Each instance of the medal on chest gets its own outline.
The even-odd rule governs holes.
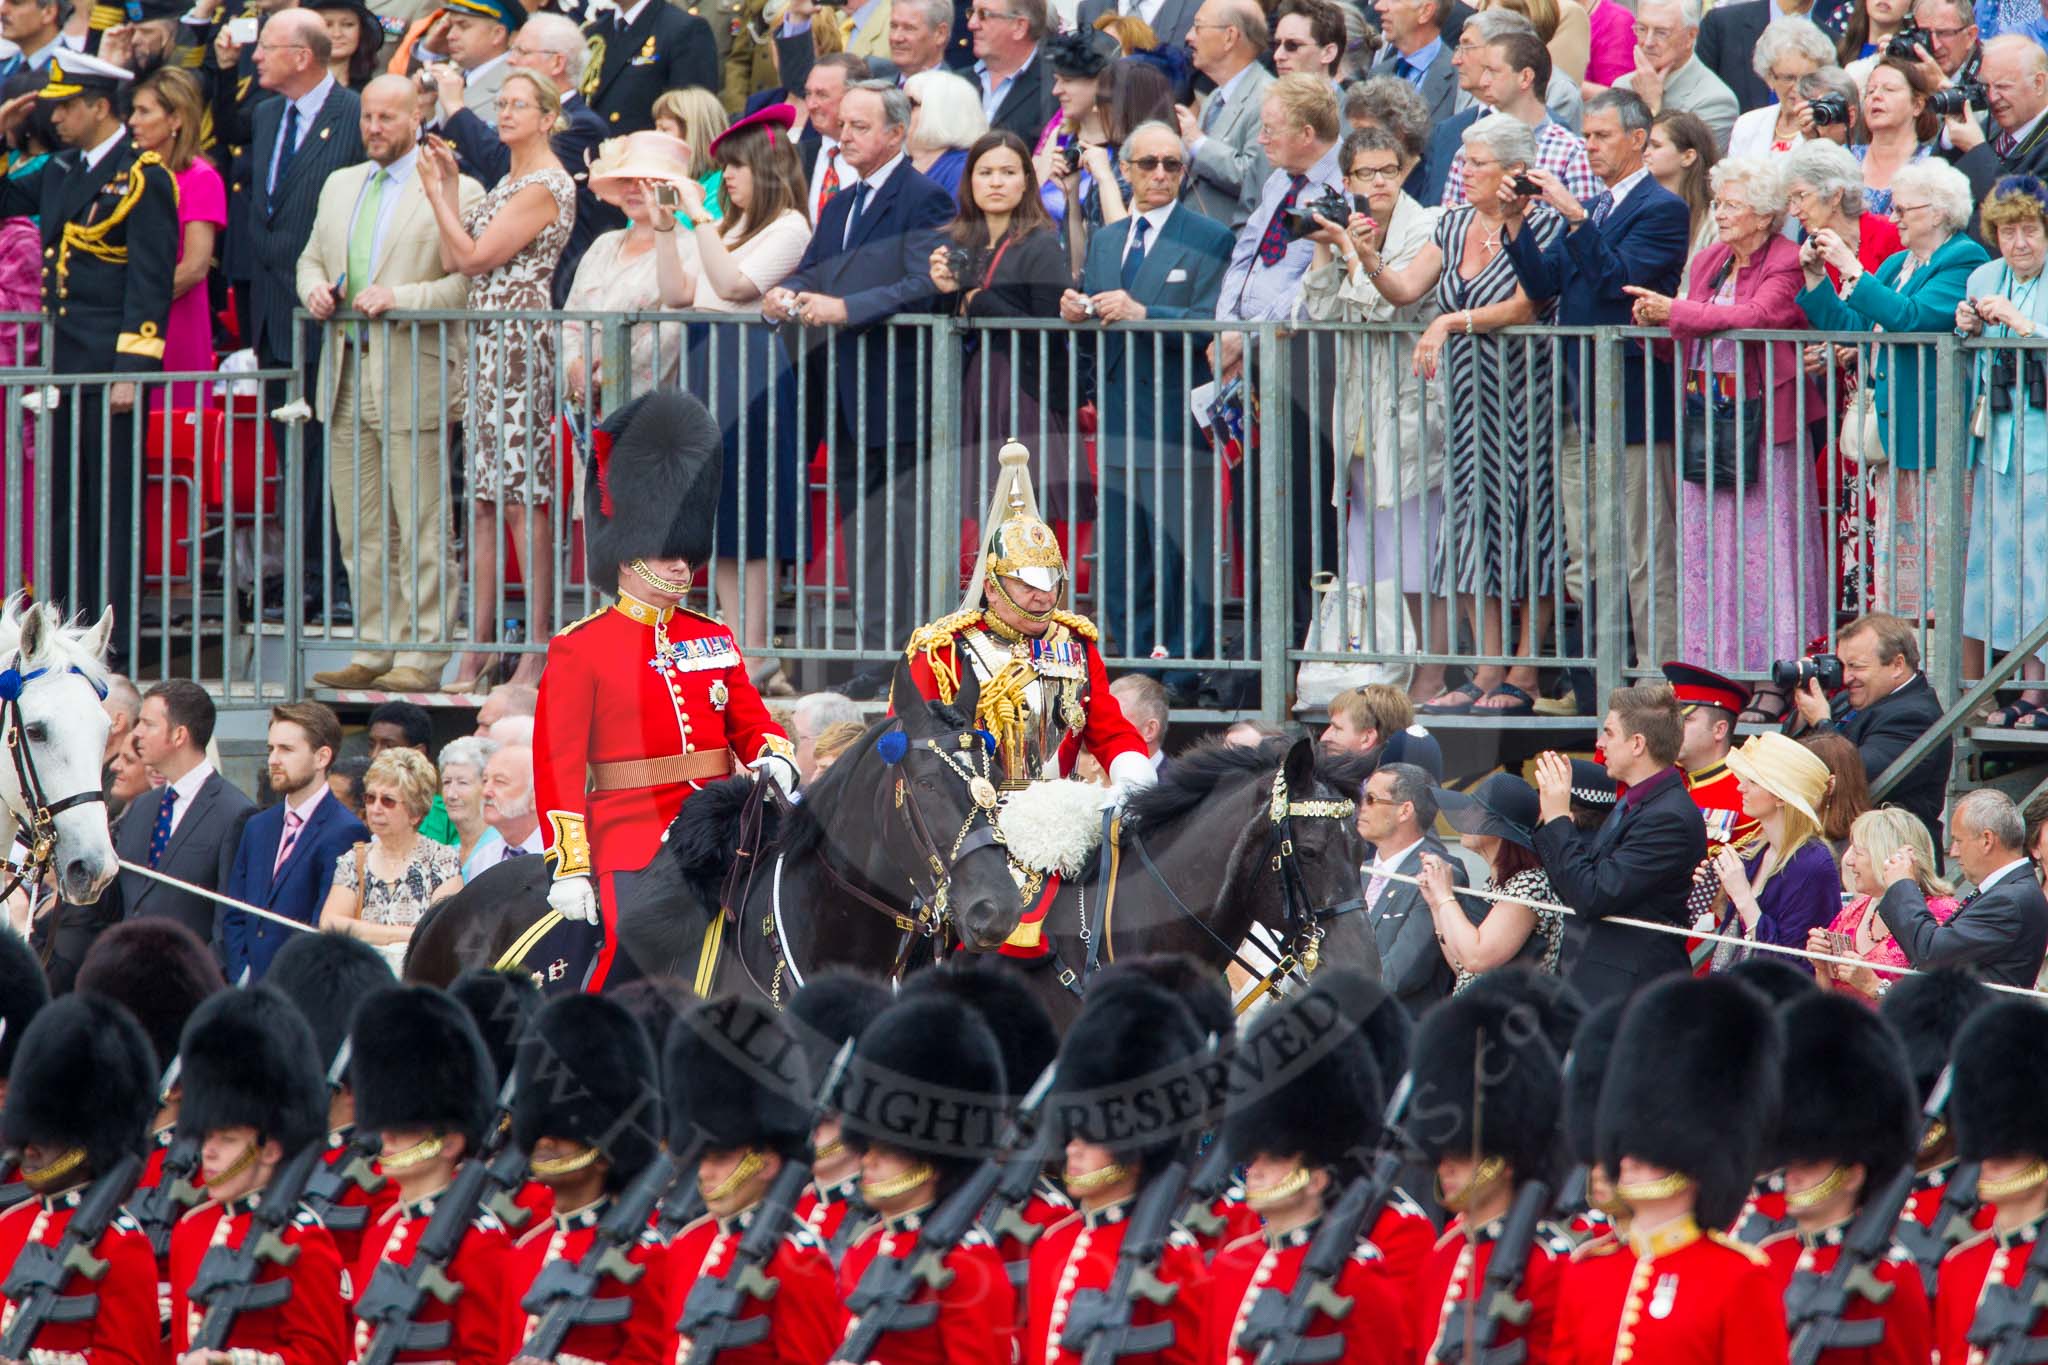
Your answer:
[[[1673,1310],[1678,1286],[1678,1274],[1666,1273],[1659,1276],[1655,1285],[1647,1311],[1650,1317],[1660,1321],[1669,1318]]]

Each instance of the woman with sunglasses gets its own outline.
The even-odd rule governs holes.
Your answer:
[[[438,782],[432,763],[416,750],[393,747],[376,756],[364,778],[364,819],[373,837],[338,856],[331,892],[320,913],[319,928],[362,939],[396,957],[401,957],[415,926],[433,899],[461,888],[458,850],[421,837],[417,827],[430,808]]]

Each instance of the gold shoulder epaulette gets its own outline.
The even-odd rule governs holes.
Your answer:
[[[1719,1246],[1738,1252],[1755,1265],[1764,1266],[1769,1265],[1769,1257],[1755,1246],[1742,1242],[1719,1230],[1710,1230],[1705,1233],[1707,1240]]]
[[[1080,637],[1093,642],[1099,638],[1099,632],[1093,622],[1086,617],[1075,613],[1056,609],[1052,614],[1053,619]]]
[[[606,607],[601,607],[587,615],[564,626],[556,633],[557,637],[565,636],[585,625],[597,620],[605,615],[610,609]]]
[[[717,617],[678,604],[674,610],[677,615],[684,615],[710,624],[730,633],[730,626]]]
[[[950,643],[954,635],[980,618],[980,610],[972,608],[964,608],[913,630],[905,649],[905,657],[909,658],[938,646]]]

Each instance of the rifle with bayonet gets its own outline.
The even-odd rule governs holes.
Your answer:
[[[1526,1339],[1504,1344],[1498,1340],[1506,1326],[1526,1327],[1534,1307],[1520,1296],[1541,1223],[1552,1203],[1551,1188],[1542,1180],[1522,1183],[1496,1237],[1477,1299],[1458,1303],[1443,1329],[1432,1358],[1445,1365],[1464,1360],[1468,1334],[1473,1347],[1472,1365],[1522,1365],[1529,1349]]]
[[[2038,1237],[2033,1244],[2018,1285],[2010,1286],[1998,1283],[1986,1285],[1966,1337],[1973,1348],[1970,1359],[1983,1361],[1983,1365],[2027,1365],[2048,1360],[2048,1338],[2034,1337],[2033,1331],[2048,1303],[2048,1237]]]
[[[1235,1164],[1219,1129],[1212,1137],[1209,1148],[1186,1183],[1183,1207],[1179,1222],[1198,1237],[1216,1238],[1226,1231],[1226,1221],[1212,1206],[1230,1189],[1235,1177]]]
[[[67,1295],[63,1291],[74,1274],[96,1284],[106,1273],[108,1262],[94,1255],[94,1249],[129,1197],[142,1171],[143,1159],[132,1154],[124,1157],[88,1187],[56,1245],[31,1241],[18,1254],[0,1287],[0,1292],[13,1306],[13,1315],[4,1333],[0,1333],[0,1359],[26,1362],[44,1325],[81,1322],[99,1312],[98,1293]]]
[[[1172,1303],[1181,1286],[1162,1281],[1156,1272],[1185,1196],[1189,1168],[1184,1161],[1174,1159],[1148,1180],[1132,1204],[1110,1283],[1105,1290],[1082,1290],[1074,1294],[1060,1339],[1061,1349],[1080,1357],[1083,1365],[1110,1365],[1129,1356],[1168,1352],[1176,1345],[1174,1324],[1166,1320],[1137,1326],[1132,1319],[1139,1300],[1161,1309]]]
[[[675,1157],[673,1176],[660,1201],[660,1214],[655,1224],[664,1243],[672,1243],[681,1232],[704,1215],[705,1207],[697,1178],[697,1169],[707,1145],[705,1134],[697,1129],[682,1153]]]
[[[580,1326],[617,1325],[632,1315],[633,1301],[627,1296],[599,1297],[597,1292],[606,1279],[630,1287],[642,1277],[647,1265],[632,1263],[629,1255],[647,1233],[656,1204],[678,1175],[674,1159],[666,1151],[659,1153],[609,1209],[596,1231],[592,1242],[575,1264],[557,1259],[544,1266],[520,1304],[526,1315],[539,1319],[535,1329],[514,1355],[552,1362],[558,1358],[571,1331]]]
[[[1924,1225],[1915,1217],[1902,1216],[1896,1231],[1896,1241],[1909,1253],[1919,1269],[1926,1294],[1931,1302],[1936,1292],[1939,1267],[1948,1252],[1975,1233],[1975,1223],[1981,1204],[1978,1188],[1980,1167],[1976,1161],[1957,1161],[1952,1168],[1932,1222]],[[1952,1086],[1952,1068],[1945,1067],[1934,1085],[1923,1109],[1923,1143],[1935,1122],[1945,1122],[1945,1112]]]
[[[375,1170],[373,1163],[381,1151],[381,1135],[359,1129],[353,1131],[335,1160],[324,1163],[311,1174],[301,1200],[331,1231],[353,1232],[366,1225],[369,1206],[342,1204],[350,1186],[369,1194],[381,1189],[386,1179]],[[345,1036],[328,1069],[327,1082],[330,1094],[340,1091],[352,1056],[352,1041]]]
[[[167,1149],[157,1183],[136,1193],[128,1210],[147,1237],[160,1265],[167,1259],[171,1232],[176,1223],[204,1197],[204,1188],[195,1178],[201,1166],[202,1135],[179,1133]],[[159,1108],[167,1104],[181,1074],[182,1058],[174,1057],[162,1076],[158,1093]]]
[[[206,1251],[188,1293],[190,1300],[204,1308],[205,1315],[189,1349],[196,1352],[226,1352],[234,1323],[242,1313],[275,1308],[288,1300],[292,1288],[288,1278],[258,1281],[266,1265],[289,1266],[296,1261],[300,1249],[284,1239],[301,1207],[301,1201],[311,1177],[324,1165],[325,1143],[317,1139],[305,1145],[273,1175],[251,1215],[251,1226],[239,1247],[213,1246]]]

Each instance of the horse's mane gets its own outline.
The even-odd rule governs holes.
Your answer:
[[[91,629],[82,622],[66,622],[55,605],[31,603],[22,595],[17,594],[7,599],[0,613],[0,654],[8,654],[17,648],[28,616],[36,612],[46,612],[46,628],[40,632],[35,654],[23,663],[28,667],[51,665],[76,668],[97,686],[104,687],[109,679],[109,670],[104,659],[85,645]]]
[[[1229,745],[1214,737],[1175,757],[1158,785],[1131,794],[1124,819],[1134,825],[1156,825],[1182,817],[1221,791],[1252,779],[1270,779],[1286,760],[1292,742],[1284,739],[1269,739],[1255,747]],[[1370,758],[1334,757],[1317,745],[1315,749],[1315,773],[1319,781],[1350,796],[1361,790],[1374,765]]]
[[[876,720],[804,794],[804,798],[784,822],[780,850],[794,858],[813,853],[826,837],[825,822],[852,781],[852,772],[884,733],[898,721],[896,717],[884,716]],[[926,703],[933,720],[956,730],[970,729],[970,722],[949,704]]]
[[[752,775],[744,774],[702,787],[683,805],[670,830],[667,848],[706,905],[717,905],[725,878],[733,862],[737,819],[755,784]],[[776,835],[772,805],[763,830],[764,841],[772,841]]]

